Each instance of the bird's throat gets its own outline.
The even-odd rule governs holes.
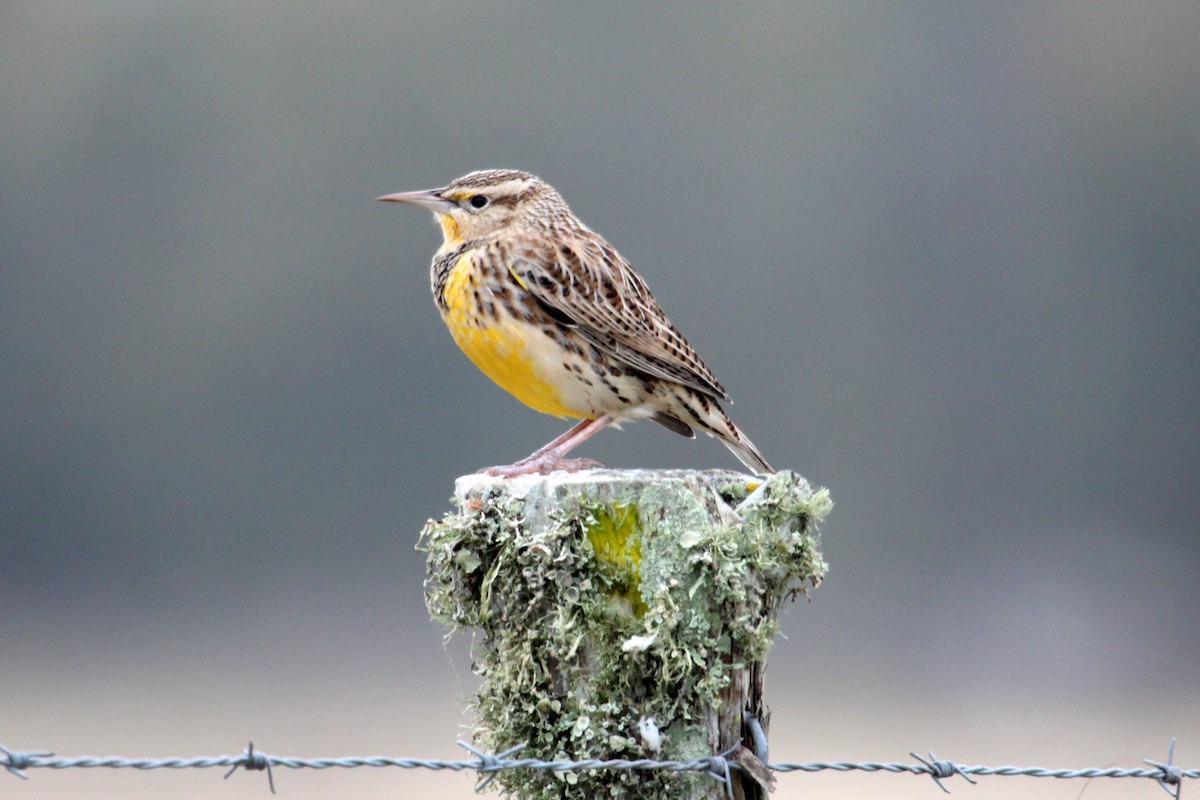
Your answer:
[[[456,221],[449,214],[438,214],[438,221],[442,229],[444,239],[444,243],[443,247],[461,244],[462,238],[460,229]]]

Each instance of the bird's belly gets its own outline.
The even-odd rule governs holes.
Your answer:
[[[485,289],[480,289],[478,276],[468,273],[469,263],[460,263],[452,272],[445,289],[444,297],[446,302],[443,317],[456,343],[478,368],[496,383],[527,405],[541,412],[564,417],[588,418],[596,416],[573,372],[564,365],[564,354],[560,346],[537,325],[517,318],[498,302],[492,301]],[[477,301],[477,290],[485,293]]]
[[[537,348],[544,347],[533,338],[541,335],[539,330],[526,330],[524,326],[510,319],[492,321],[479,328],[471,324],[450,326],[453,338],[466,355],[492,380],[527,405],[541,412],[566,417],[591,417],[590,410],[572,401],[570,387],[563,384],[563,380],[571,380],[566,376],[547,375],[543,365],[549,354],[536,352]]]

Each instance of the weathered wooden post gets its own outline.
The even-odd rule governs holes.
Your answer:
[[[826,490],[814,490],[796,474],[784,471],[765,480],[730,472],[598,470],[503,479],[474,475],[456,481],[456,510],[426,525],[421,545],[428,553],[426,600],[431,614],[454,629],[475,628],[474,668],[484,681],[475,698],[475,745],[493,753],[524,743],[520,756],[548,760],[617,759],[683,760],[708,757],[746,743],[730,760],[752,768],[732,772],[735,798],[765,797],[763,769],[755,780],[750,718],[767,721],[763,698],[763,669],[783,599],[817,585],[827,570],[817,547],[816,525],[832,506]],[[496,778],[503,791],[521,798],[723,798],[726,786],[699,772],[584,770],[567,773],[510,769]]]

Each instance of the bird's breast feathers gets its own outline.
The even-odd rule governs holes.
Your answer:
[[[576,390],[570,369],[565,366],[562,348],[536,322],[520,318],[510,299],[498,296],[490,278],[482,273],[473,254],[469,252],[459,257],[447,276],[442,292],[442,315],[456,343],[478,368],[504,389],[535,410],[562,417],[584,418],[592,415],[592,410]]]

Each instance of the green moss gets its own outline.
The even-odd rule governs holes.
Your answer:
[[[474,700],[477,744],[493,753],[524,742],[523,756],[551,759],[618,758],[689,758],[709,755],[707,732],[696,724],[716,703],[734,665],[764,660],[777,631],[777,613],[784,598],[818,584],[827,569],[819,554],[815,525],[830,508],[827,492],[813,490],[798,476],[783,472],[756,486],[734,473],[669,473],[633,481],[624,473],[598,473],[577,485],[538,479],[475,484],[444,519],[427,523],[420,547],[428,553],[426,595],[429,612],[451,628],[475,628],[474,668],[484,681]],[[569,774],[518,770],[501,773],[494,785],[520,798],[689,797],[702,791],[710,779],[693,773],[591,771]],[[638,720],[651,717],[665,737],[661,752],[651,752],[638,732]]]

